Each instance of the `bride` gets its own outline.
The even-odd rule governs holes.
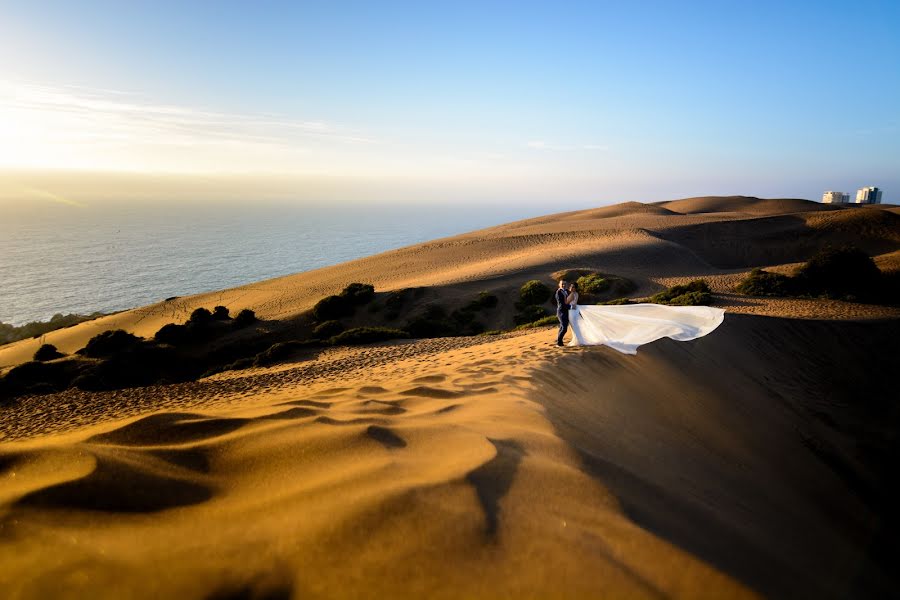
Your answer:
[[[570,304],[569,321],[573,336],[568,346],[605,345],[625,354],[635,354],[640,345],[666,337],[679,341],[692,340],[706,335],[714,330],[723,322],[725,310],[706,306],[673,306],[654,304],[608,305],[590,305],[582,306],[578,304],[579,295],[577,285],[573,283],[568,287],[569,293],[565,303]]]

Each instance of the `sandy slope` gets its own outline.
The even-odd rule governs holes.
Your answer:
[[[220,377],[192,385],[188,405],[54,436],[39,436],[3,446],[1,586],[15,597],[205,597],[242,591],[294,593],[294,597],[598,597],[646,597],[751,596],[747,588],[697,558],[631,522],[607,487],[582,470],[579,456],[556,434],[542,407],[532,399],[535,372],[558,355],[543,331],[529,335],[406,344],[386,350],[360,349],[326,353],[312,364]],[[89,401],[113,418],[123,408],[114,394],[52,398],[43,430],[68,427],[69,404]],[[167,399],[151,388],[140,394],[145,408]],[[245,397],[235,380],[252,377],[252,397]],[[295,370],[314,368],[313,384]],[[328,374],[336,364],[343,372]]]
[[[287,319],[311,308],[316,301],[354,281],[370,282],[382,291],[414,286],[444,286],[447,294],[455,287],[473,292],[490,288],[512,303],[518,285],[532,277],[548,279],[551,273],[564,268],[586,267],[630,277],[641,286],[637,293],[650,294],[672,279],[729,275],[716,291],[727,292],[751,266],[801,262],[824,243],[854,241],[872,253],[886,256],[881,265],[900,270],[900,216],[889,206],[839,207],[801,200],[780,200],[714,196],[653,204],[628,203],[525,220],[392,251],[335,266],[250,284],[232,289],[201,294],[130,310],[48,334],[44,340],[68,354],[84,346],[91,337],[108,329],[122,328],[149,337],[167,322],[183,322],[194,308],[224,305],[233,310],[252,308],[264,319]],[[897,310],[832,303],[813,313],[820,318],[855,318],[900,315]],[[723,305],[733,312],[809,317],[801,302],[795,315],[783,301],[770,308],[770,300],[752,300],[747,303],[732,300]],[[0,348],[0,368],[30,360],[41,340],[25,340]]]
[[[637,278],[646,287],[703,274],[713,282],[730,314],[715,333],[690,343],[662,340],[629,357],[605,348],[557,349],[550,329],[491,337],[450,338],[308,352],[281,366],[223,373],[197,382],[100,393],[68,392],[24,399],[0,412],[0,588],[8,598],[86,597],[187,598],[486,597],[582,598],[887,597],[899,588],[889,566],[898,540],[892,467],[900,456],[892,378],[900,320],[887,308],[815,301],[741,299],[725,293],[742,270],[712,267],[694,227],[776,218],[789,211],[800,235],[812,228],[794,201],[695,200],[659,205],[626,205],[525,221],[405,249],[336,267],[107,317],[142,333],[198,304],[246,301],[267,317],[290,315],[350,280],[364,279],[385,287],[436,284],[506,286],[562,267],[593,266]],[[884,227],[881,209],[865,210],[876,217],[840,217],[841,236]],[[58,335],[74,345],[108,323],[81,325]],[[813,319],[824,315],[856,321]]]
[[[790,320],[733,315],[712,335],[690,343],[658,342],[629,357],[604,348],[559,350],[548,343],[552,330],[498,337],[445,339],[329,351],[301,363],[221,375],[195,383],[97,394],[68,393],[26,400],[4,419],[5,444],[0,447],[0,585],[14,597],[230,597],[245,593],[330,597],[745,597],[754,589],[772,597],[871,597],[895,586],[878,563],[879,508],[865,492],[865,482],[879,480],[854,454],[850,425],[858,418],[853,399],[860,393],[881,404],[888,377],[872,377],[869,366],[887,374],[887,352],[868,366],[852,357],[882,347],[900,333],[900,322],[852,323]],[[839,365],[844,373],[822,376]]]

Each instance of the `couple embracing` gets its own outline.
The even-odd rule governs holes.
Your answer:
[[[560,280],[555,296],[557,304],[557,316],[560,322],[559,331],[557,339],[557,346],[564,346],[563,339],[569,327],[573,317],[577,318],[578,310],[578,288],[576,283],[569,284],[566,280]]]
[[[555,294],[558,318],[560,323],[557,339],[557,346],[564,346],[563,338],[571,327],[572,337],[568,346],[605,345],[625,354],[635,354],[640,345],[666,337],[679,341],[692,340],[706,335],[718,327],[724,320],[724,310],[707,306],[672,306],[647,303],[616,305],[579,305],[578,285],[561,280]]]

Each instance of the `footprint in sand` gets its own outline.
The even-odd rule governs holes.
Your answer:
[[[378,386],[365,386],[358,388],[357,392],[360,394],[381,394],[389,392],[385,388]]]
[[[159,474],[158,469],[148,470],[134,460],[121,460],[112,455],[96,454],[96,468],[87,475],[75,480],[50,486],[30,493],[16,501],[15,506],[20,507],[124,513],[150,513],[172,508],[196,504],[209,500],[213,495],[212,488],[199,482],[172,475]],[[178,466],[198,467],[192,470],[208,469],[208,463],[189,453],[179,456],[170,454],[168,462],[183,463]]]
[[[309,400],[297,400],[293,401],[284,402],[277,405],[291,405],[304,407],[308,407],[321,408],[326,409],[331,407],[333,403],[331,402],[325,402]]]
[[[390,429],[376,425],[370,425],[366,431],[366,435],[390,449],[402,448],[407,446],[407,442]]]
[[[127,446],[162,446],[203,441],[229,433],[249,423],[252,419],[238,418],[213,418],[198,414],[188,413],[162,413],[148,416],[108,432],[93,436],[87,440],[88,443]]]
[[[260,419],[275,420],[287,420],[304,418],[314,416],[319,414],[318,410],[304,406],[300,406],[280,412],[262,416]]]
[[[412,396],[442,399],[456,398],[466,394],[459,392],[424,386],[419,386],[400,392],[401,395],[408,396]]]
[[[447,377],[444,375],[429,375],[425,376],[418,377],[412,380],[413,383],[440,383],[446,380]]]
[[[363,403],[363,407],[355,410],[354,412],[362,414],[372,414],[395,415],[406,413],[408,410],[392,402],[373,400],[368,400]]]

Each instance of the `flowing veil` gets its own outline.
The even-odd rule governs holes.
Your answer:
[[[666,337],[679,341],[692,340],[706,335],[716,329],[723,322],[725,310],[706,306],[673,306],[654,304],[636,304],[632,305],[579,305],[570,318],[573,335],[569,346],[590,345],[605,345],[625,354],[636,354],[638,346]]]

